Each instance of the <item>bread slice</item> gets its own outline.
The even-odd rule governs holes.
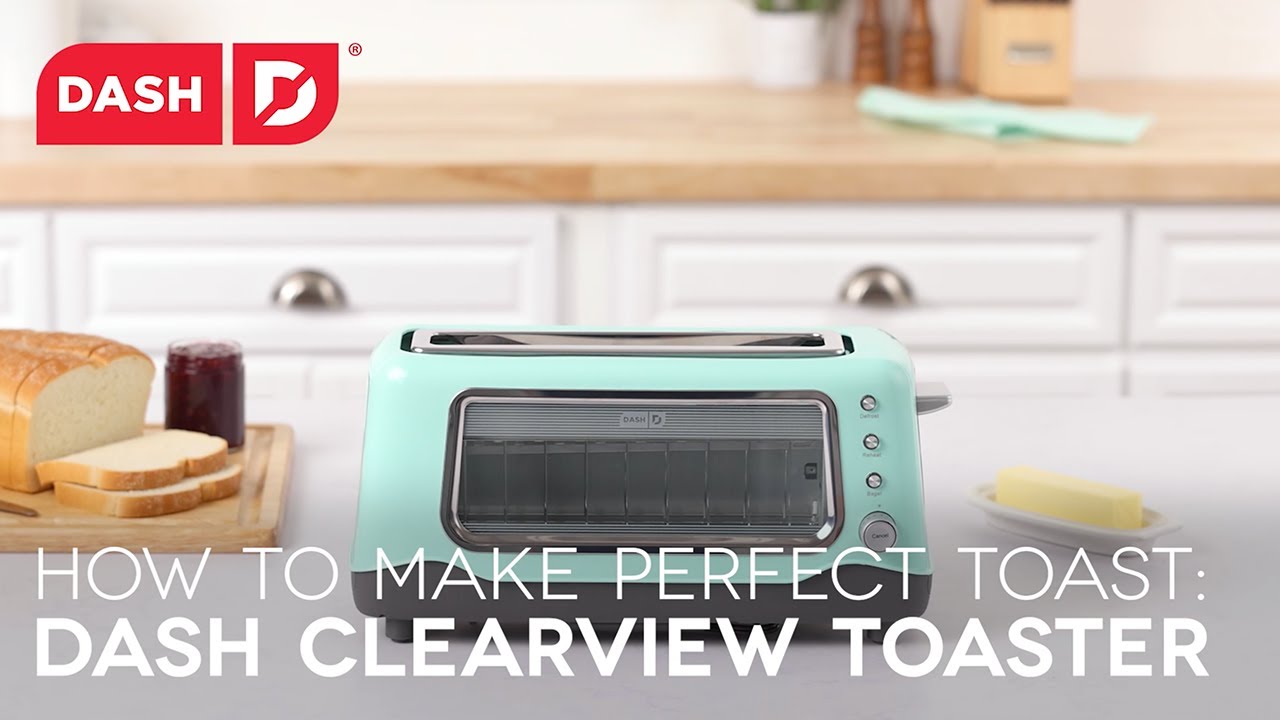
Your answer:
[[[185,478],[207,475],[223,469],[227,464],[228,446],[224,438],[184,430],[167,430],[99,447],[38,464],[36,470],[42,484],[75,484],[110,491],[135,491],[162,488],[177,483]]]
[[[188,511],[202,504],[232,496],[238,492],[242,476],[242,466],[232,465],[216,472],[190,478],[166,487],[133,491],[110,491],[73,483],[58,482],[55,486],[55,497],[59,503],[97,514],[122,518],[143,518]]]
[[[151,359],[137,349],[95,336],[22,330],[0,330],[0,487],[33,493],[51,487],[40,480],[33,467],[39,462],[140,435],[155,369]]]

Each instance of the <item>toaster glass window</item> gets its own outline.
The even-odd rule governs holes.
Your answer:
[[[835,475],[827,406],[818,399],[665,399],[638,401],[597,398],[515,398],[469,397],[462,405],[454,430],[456,461],[451,482],[453,521],[474,545],[516,545],[707,544],[822,544],[835,525]]]

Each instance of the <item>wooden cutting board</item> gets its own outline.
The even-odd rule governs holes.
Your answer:
[[[66,552],[77,547],[81,553],[116,546],[139,552],[144,548],[157,552],[202,552],[207,548],[220,553],[237,553],[246,547],[275,547],[290,479],[294,444],[292,427],[281,424],[247,425],[245,446],[230,454],[229,462],[245,466],[240,491],[236,496],[205,504],[187,512],[151,518],[126,519],[101,516],[58,504],[52,491],[32,495],[0,489],[0,499],[39,511],[39,517],[31,518],[0,512],[0,552],[34,552],[39,548],[53,552]]]

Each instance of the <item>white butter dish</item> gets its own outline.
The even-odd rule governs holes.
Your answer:
[[[1134,547],[1147,551],[1151,550],[1156,539],[1182,528],[1180,524],[1149,508],[1143,507],[1143,527],[1132,530],[1120,530],[1095,526],[1013,508],[995,502],[995,483],[985,483],[972,488],[968,498],[970,503],[985,513],[991,526],[1012,533],[1072,548],[1082,548],[1089,552],[1110,555],[1121,548]]]

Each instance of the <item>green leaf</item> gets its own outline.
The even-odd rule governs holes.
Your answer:
[[[751,0],[758,12],[825,12],[833,9],[839,4],[839,0]]]

